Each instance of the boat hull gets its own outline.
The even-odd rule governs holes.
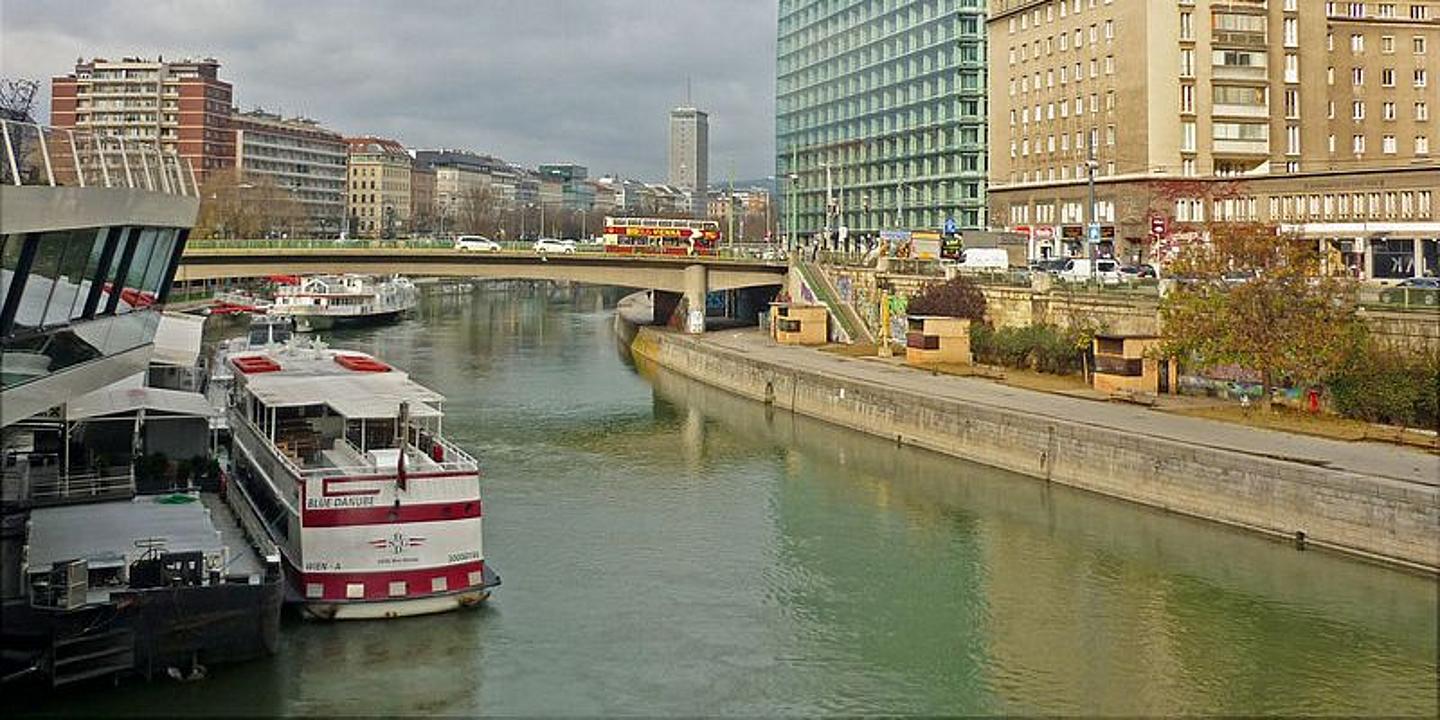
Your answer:
[[[385,619],[443,613],[478,605],[490,597],[490,589],[463,591],[441,596],[388,601],[365,601],[349,603],[329,602],[305,602],[300,605],[302,616],[310,620],[324,621]]]
[[[295,331],[305,333],[330,330],[339,327],[356,327],[394,322],[400,318],[409,309],[400,309],[392,311],[359,316],[336,316],[316,314],[294,314],[289,316],[294,319]]]
[[[501,584],[500,577],[487,562],[483,567],[481,585],[451,592],[404,598],[345,601],[320,601],[304,599],[299,592],[303,581],[303,574],[286,561],[287,588],[286,601],[298,608],[302,617],[307,620],[320,621],[386,619],[436,614],[474,607],[488,600],[493,590]]]

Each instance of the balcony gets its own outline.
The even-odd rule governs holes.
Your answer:
[[[1270,156],[1270,144],[1268,139],[1254,140],[1226,139],[1214,139],[1212,147],[1212,153],[1217,156]]]
[[[1263,118],[1270,118],[1270,112],[1267,105],[1213,104],[1211,113],[1213,117]]]
[[[1227,65],[1217,64],[1212,67],[1212,76],[1214,80],[1230,80],[1263,81],[1268,80],[1268,67],[1263,65],[1259,66]]]
[[[1212,46],[1220,48],[1255,49],[1263,50],[1267,48],[1267,33],[1263,32],[1227,30],[1213,30],[1212,35]]]

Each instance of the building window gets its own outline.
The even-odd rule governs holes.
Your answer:
[[[1415,102],[1414,109],[1414,118],[1419,121],[1424,121],[1428,120],[1428,107],[1427,103],[1423,101]]]
[[[1364,101],[1352,101],[1352,119],[1357,120],[1363,120],[1365,117],[1365,105]]]
[[[1415,155],[1428,155],[1429,153],[1428,137],[1424,136],[1415,136]]]
[[[1192,114],[1195,112],[1194,107],[1194,85],[1181,85],[1180,90],[1180,112],[1187,114]]]
[[[1355,134],[1352,139],[1352,149],[1353,153],[1359,155],[1365,153],[1365,136],[1361,134]]]
[[[1414,36],[1412,41],[1413,43],[1413,53],[1419,55],[1426,54],[1427,49],[1426,38],[1423,36]]]
[[[1428,72],[1424,69],[1416,69],[1414,72],[1414,88],[1423,88],[1427,87],[1428,81]]]
[[[1397,153],[1397,144],[1395,136],[1391,135],[1384,135],[1382,138],[1382,151],[1384,154],[1393,155]]]
[[[1386,35],[1381,37],[1381,50],[1382,54],[1393,54],[1395,51],[1395,40],[1394,36]]]
[[[1363,67],[1354,67],[1352,70],[1352,84],[1358,87],[1364,85],[1364,79],[1365,73]]]

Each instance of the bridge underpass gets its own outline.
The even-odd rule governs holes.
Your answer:
[[[334,274],[347,273],[492,279],[565,280],[587,284],[653,290],[656,321],[675,322],[690,332],[703,332],[708,295],[721,292],[726,315],[751,321],[786,278],[788,265],[758,261],[697,257],[626,256],[586,253],[545,255],[510,253],[464,253],[448,249],[264,249],[226,248],[185,251],[174,279],[178,287],[281,275]]]

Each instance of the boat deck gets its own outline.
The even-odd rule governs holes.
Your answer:
[[[229,564],[223,572],[227,575],[264,576],[264,568],[250,541],[245,535],[232,511],[219,496],[211,493],[200,493],[201,500],[209,511],[211,520],[215,528],[219,533],[223,544],[230,549]]]
[[[31,511],[29,539],[29,569],[32,574],[46,572],[57,563],[78,559],[87,560],[91,569],[128,568],[130,563],[144,556],[150,545],[161,545],[166,552],[200,551],[207,555],[225,557],[227,565],[224,574],[263,577],[262,563],[219,497],[201,493],[195,501],[174,503],[158,502],[163,496],[138,496],[133,499],[42,508]],[[91,601],[107,599],[109,588],[94,588],[91,593]]]

